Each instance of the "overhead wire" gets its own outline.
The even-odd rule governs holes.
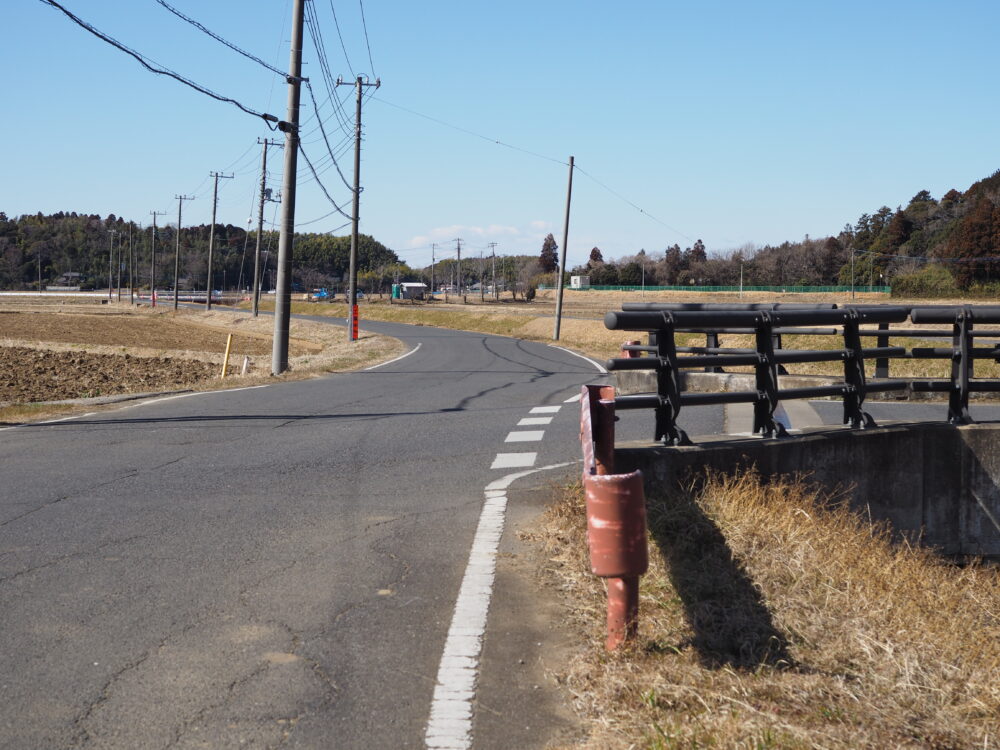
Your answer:
[[[163,67],[141,54],[103,32],[74,14],[54,0],[41,0],[39,1],[60,11],[78,25],[97,37],[137,60],[143,67],[153,73],[170,77],[188,86],[193,89],[218,101],[232,104],[242,111],[252,116],[262,118],[271,130],[275,130],[269,123],[278,122],[278,118],[272,115],[259,112],[248,107],[236,100],[217,93],[175,72]]]
[[[343,211],[343,210],[332,198],[320,179],[311,161],[300,143],[299,146],[299,150],[310,169],[314,179],[330,203],[335,209],[335,210],[348,219],[352,219],[352,217]]]
[[[255,62],[278,75],[287,78],[288,74],[246,51],[213,32],[196,20],[184,14],[163,0],[156,0],[156,2],[165,8],[170,12],[241,55]]]
[[[333,0],[330,0],[330,7],[333,14],[334,21],[344,54],[349,69],[354,75],[354,68],[350,61],[346,48],[337,17],[333,2]]]
[[[371,48],[368,35],[364,9],[363,0],[359,0],[359,4],[361,12],[361,16],[367,50],[373,78],[375,75],[374,64],[372,58]]]

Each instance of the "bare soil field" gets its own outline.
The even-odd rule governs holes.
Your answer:
[[[31,300],[0,303],[0,407],[111,395],[189,389],[208,389],[232,385],[231,379],[219,379],[228,335],[233,334],[228,375],[239,376],[246,358],[248,373],[240,382],[263,382],[270,377],[271,332],[273,320],[225,311],[157,310],[139,307],[48,300]],[[402,346],[392,339],[368,335],[351,345],[340,328],[293,320],[289,350],[290,373],[282,378],[351,369],[395,356]]]

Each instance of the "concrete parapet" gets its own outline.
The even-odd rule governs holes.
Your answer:
[[[842,490],[854,508],[890,523],[897,532],[949,555],[1000,556],[1000,422],[957,426],[942,422],[888,424],[874,429],[815,428],[791,439],[738,438],[699,438],[698,445],[677,447],[643,442],[618,443],[615,453],[615,470],[621,472],[642,471],[648,494],[675,487],[707,468],[730,474],[755,467],[762,477],[799,476],[826,488]]]

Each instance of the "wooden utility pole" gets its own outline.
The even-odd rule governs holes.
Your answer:
[[[174,310],[178,310],[178,289],[179,267],[179,252],[181,231],[182,219],[182,204],[184,200],[192,200],[195,198],[181,195],[174,195],[178,202],[178,215],[176,236],[175,249],[174,279],[173,290],[173,304]]]
[[[291,257],[293,240],[297,174],[297,158],[299,139],[299,105],[300,101],[303,36],[304,0],[295,0],[293,8],[292,33],[288,79],[288,97],[287,122],[279,122],[278,127],[285,135],[285,155],[282,194],[282,205],[277,264],[277,277],[275,289],[275,306],[272,354],[272,375],[281,375],[288,367],[291,279]]]
[[[564,277],[567,251],[572,189],[572,182],[574,166],[574,156],[569,156],[569,175],[562,248],[558,280],[557,303],[553,339],[559,340],[560,332],[564,287],[563,281]]]
[[[226,175],[216,172],[209,173],[214,179],[212,221],[210,231],[207,265],[207,284],[206,311],[211,310],[213,260],[215,227],[216,223],[217,204],[218,182],[219,178],[228,179],[233,178],[233,175]]]
[[[360,161],[362,126],[362,96],[364,87],[373,86],[377,89],[380,85],[380,79],[376,78],[375,83],[368,82],[361,76],[357,76],[355,83],[356,89],[356,110],[353,200],[351,244],[349,266],[349,294],[348,307],[349,315],[348,336],[349,342],[357,339],[358,314],[357,299],[357,267],[358,245],[360,184]],[[343,79],[338,77],[337,86],[344,85]]]

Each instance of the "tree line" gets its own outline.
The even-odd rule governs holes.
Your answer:
[[[700,239],[683,249],[677,244],[647,253],[645,249],[616,259],[605,259],[599,247],[592,248],[587,261],[569,273],[589,276],[591,285],[638,286],[765,286],[888,285],[913,293],[943,294],[969,289],[1000,293],[1000,169],[962,192],[952,189],[936,200],[926,189],[916,193],[904,207],[881,207],[831,236],[757,247],[751,244],[725,251],[710,251]],[[70,280],[90,288],[106,287],[113,259],[135,257],[135,286],[149,288],[153,249],[157,255],[155,285],[162,289],[173,285],[173,260],[178,241],[177,226],[141,227],[120,217],[67,213],[23,215],[12,219],[0,211],[0,289],[36,289]],[[393,251],[369,235],[359,235],[359,286],[366,291],[382,292],[395,282],[417,281],[469,291],[503,289],[529,300],[538,285],[556,283],[559,247],[550,233],[543,241],[540,253],[464,259],[460,268],[456,258],[412,269]],[[292,252],[293,283],[300,288],[338,287],[348,274],[350,237],[296,232]],[[248,289],[252,284],[256,232],[227,224],[215,226],[212,289]],[[210,225],[182,227],[179,239],[179,276],[181,289],[204,289],[209,286],[207,263]],[[264,286],[272,289],[278,232],[266,230],[261,238]]]

